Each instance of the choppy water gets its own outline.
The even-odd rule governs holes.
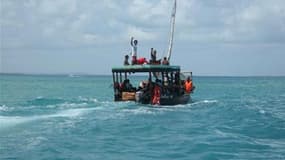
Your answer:
[[[25,159],[29,160],[52,159],[87,159],[160,159],[164,160],[173,159],[285,159],[285,77],[249,77],[245,78],[211,77],[195,77],[196,91],[192,97],[195,102],[185,105],[170,106],[155,108],[145,105],[139,105],[132,102],[113,102],[111,83],[112,79],[108,76],[83,76],[79,77],[59,76],[34,76],[12,75],[0,75],[0,159]]]

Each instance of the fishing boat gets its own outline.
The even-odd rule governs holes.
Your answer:
[[[161,64],[161,62],[156,62],[154,63],[143,63],[130,65],[126,65],[118,67],[113,67],[112,70],[113,81],[114,97],[114,101],[134,101],[138,103],[146,104],[159,105],[170,105],[185,104],[191,101],[191,97],[190,95],[193,91],[195,87],[192,83],[192,72],[188,72],[188,77],[181,70],[180,66],[165,64],[166,63]],[[176,0],[174,0],[174,4],[173,9],[171,16],[171,29],[168,49],[166,58],[167,62],[170,62],[173,44],[174,32],[176,9]],[[142,73],[146,78],[140,81],[138,87],[134,87],[130,81],[130,77],[135,75],[138,73]]]

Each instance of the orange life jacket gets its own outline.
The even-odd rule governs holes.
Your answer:
[[[192,92],[191,91],[193,86],[192,81],[186,81],[185,84],[185,91],[188,93]]]
[[[138,58],[137,60],[137,64],[142,64],[147,63],[147,62],[146,58]]]
[[[160,93],[161,95],[160,91],[160,87],[159,86],[155,86],[154,89],[153,97],[152,100],[152,104],[158,104],[159,106],[160,102]]]

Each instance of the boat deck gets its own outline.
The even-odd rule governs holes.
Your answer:
[[[114,67],[112,68],[112,72],[173,72],[180,71],[180,66],[161,65],[127,65],[129,66]]]

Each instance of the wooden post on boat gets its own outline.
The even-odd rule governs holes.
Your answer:
[[[122,72],[120,72],[120,82],[124,82],[122,80]]]
[[[153,91],[152,80],[152,72],[149,72],[149,84],[150,98],[150,104],[152,104]]]

